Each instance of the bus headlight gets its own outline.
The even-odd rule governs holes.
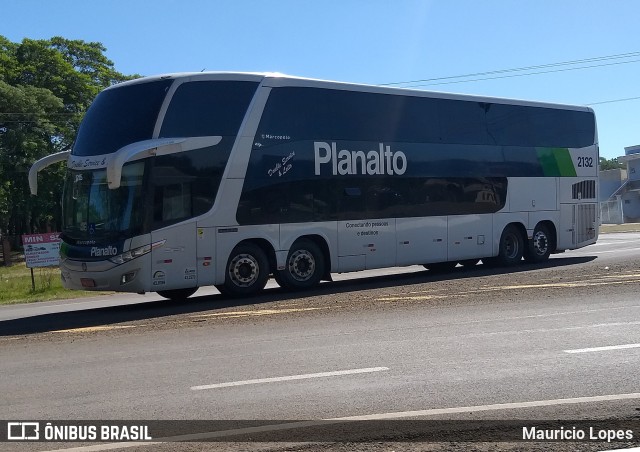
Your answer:
[[[150,252],[154,249],[162,246],[167,240],[162,240],[149,245],[145,245],[125,252],[113,257],[109,258],[109,261],[119,265],[130,261],[134,259],[144,255]]]

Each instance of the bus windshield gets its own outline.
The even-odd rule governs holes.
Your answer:
[[[144,140],[151,139],[158,117],[159,112],[172,80],[162,80],[153,82],[135,84],[105,90],[98,95],[87,112],[80,127],[72,153],[76,156],[93,156],[113,153],[125,145]]]
[[[145,162],[135,162],[123,166],[121,187],[114,190],[108,189],[106,174],[106,168],[92,171],[68,171],[64,187],[63,202],[63,232],[65,236],[75,240],[97,240],[129,237],[142,233],[144,217],[143,200],[143,179],[145,166]]]

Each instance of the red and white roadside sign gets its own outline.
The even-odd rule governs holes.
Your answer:
[[[50,232],[52,233],[22,235],[26,265],[29,268],[40,267],[59,266],[59,255],[60,241],[58,232]]]

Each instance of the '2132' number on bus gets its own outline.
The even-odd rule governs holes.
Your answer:
[[[593,167],[593,160],[595,160],[591,157],[578,157],[578,167]]]

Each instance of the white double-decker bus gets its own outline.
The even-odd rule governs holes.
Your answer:
[[[35,163],[30,172],[31,190],[37,192],[37,171],[54,162],[66,159],[68,167],[62,202],[61,273],[65,288],[157,293],[171,299],[188,297],[200,286],[214,285],[225,294],[244,297],[261,291],[271,274],[282,287],[293,290],[308,288],[338,272],[420,264],[435,270],[488,262],[504,265],[544,261],[552,253],[595,243],[598,233],[598,147],[594,114],[590,108],[312,80],[274,74],[196,73],[143,78],[113,86],[99,94],[86,114],[71,152],[51,155]]]

